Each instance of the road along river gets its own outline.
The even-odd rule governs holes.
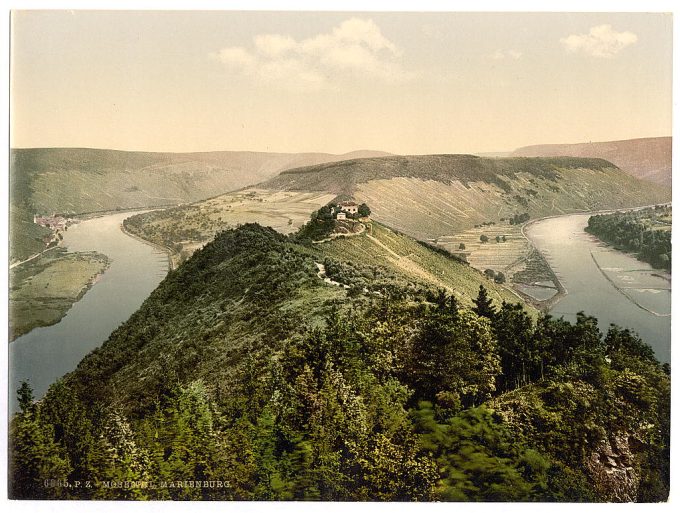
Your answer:
[[[96,251],[107,255],[111,260],[111,266],[82,298],[73,306],[59,323],[45,328],[37,328],[9,343],[9,378],[10,412],[15,412],[17,408],[15,393],[23,380],[28,380],[33,388],[36,398],[42,397],[50,385],[63,375],[73,370],[82,358],[105,341],[113,330],[126,320],[142,303],[166,275],[168,268],[167,255],[160,250],[127,235],[121,230],[121,224],[124,219],[139,212],[118,213],[86,220],[72,226],[64,234],[63,245],[70,251]]]
[[[663,362],[670,362],[671,339],[670,335],[671,289],[670,275],[638,260],[633,256],[614,250],[584,231],[591,214],[575,214],[545,219],[529,224],[525,230],[525,234],[546,259],[566,291],[566,295],[553,305],[550,312],[553,316],[575,321],[577,312],[581,311],[598,319],[600,329],[605,333],[611,323],[633,330],[654,349],[658,359]]]

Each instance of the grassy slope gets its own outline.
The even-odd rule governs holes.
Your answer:
[[[172,379],[188,380],[204,378],[217,393],[226,393],[239,385],[239,378],[248,364],[248,354],[271,350],[283,336],[289,337],[317,324],[332,309],[382,300],[372,292],[351,296],[349,290],[326,283],[318,277],[315,263],[328,259],[353,263],[358,270],[365,272],[372,266],[386,268],[381,280],[399,287],[424,287],[434,291],[443,286],[455,290],[463,305],[470,306],[481,282],[487,286],[493,299],[516,301],[516,296],[487,280],[477,271],[433,251],[407,237],[396,234],[384,227],[374,224],[373,235],[385,248],[361,235],[328,243],[302,246],[271,230],[254,225],[247,225],[239,230],[224,232],[167,277],[128,321],[113,333],[105,344],[84,359],[69,379],[85,383],[96,383],[98,398],[111,394],[111,400],[128,408],[147,408],[154,399],[148,395],[162,383]],[[390,251],[407,256],[410,263],[406,269],[396,263]],[[436,283],[423,279],[423,275],[438,276]]]
[[[346,238],[340,238],[314,247],[324,255],[338,260],[366,265],[378,265],[387,267],[390,271],[401,277],[406,281],[421,283],[431,288],[436,287],[444,288],[454,293],[463,305],[471,306],[478,293],[480,283],[489,290],[489,296],[499,304],[503,301],[512,302],[520,302],[519,298],[509,290],[484,277],[482,273],[465,264],[429,249],[408,236],[399,234],[378,223],[372,223],[371,237],[364,235]]]
[[[354,152],[344,155],[313,153],[288,154],[278,153],[243,152],[160,153],[68,148],[44,148],[40,149],[14,149],[11,153],[10,179],[11,187],[11,258],[20,260],[43,249],[39,240],[43,230],[31,226],[33,213],[79,213],[183,203],[211,197],[218,193],[235,189],[269,178],[282,170],[294,167],[363,156],[383,155],[385,153],[369,151]]]
[[[292,243],[269,228],[248,225],[239,230],[223,233],[176,270],[171,272],[131,318],[111,335],[104,345],[83,360],[71,378],[83,382],[93,381],[112,393],[112,399],[129,408],[137,404],[148,406],[155,388],[175,379],[205,379],[217,391],[226,393],[239,385],[239,375],[248,364],[248,355],[263,350],[270,351],[280,338],[280,333],[292,334],[313,325],[335,305],[342,305],[346,294],[344,289],[326,284],[318,278],[313,256],[298,244]]]
[[[617,141],[571,144],[552,144],[528,146],[517,149],[512,155],[528,157],[570,155],[580,157],[594,157],[606,159],[633,176],[666,186],[671,186],[672,171],[672,137],[659,137]]]

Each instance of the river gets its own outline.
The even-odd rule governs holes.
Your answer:
[[[591,214],[575,214],[541,220],[528,225],[525,230],[526,235],[546,259],[567,292],[549,311],[556,317],[564,316],[568,321],[575,321],[577,312],[582,311],[597,318],[601,330],[605,333],[611,323],[633,330],[653,348],[658,359],[663,362],[670,362],[671,340],[671,306],[670,275],[654,269],[630,255],[614,250],[584,231]]]
[[[140,212],[124,212],[86,220],[71,226],[64,234],[63,245],[70,251],[96,251],[107,255],[111,260],[110,267],[81,299],[73,306],[59,323],[48,327],[37,328],[9,343],[9,380],[10,412],[17,411],[15,392],[23,380],[28,380],[33,388],[36,398],[42,397],[50,385],[63,375],[73,370],[84,356],[104,342],[115,328],[128,319],[167,274],[168,263],[166,254],[123,233],[120,226],[124,219]]]
[[[97,251],[111,258],[111,265],[101,278],[67,314],[58,324],[44,328],[37,328],[9,344],[10,389],[10,412],[17,410],[15,392],[23,380],[29,381],[37,398],[42,397],[51,383],[74,369],[84,356],[104,342],[113,330],[126,320],[137,309],[167,273],[167,257],[163,252],[124,234],[120,228],[124,219],[138,212],[124,212],[83,221],[65,231],[63,244],[71,251]],[[652,346],[661,362],[670,362],[670,281],[657,275],[663,274],[630,256],[609,248],[584,231],[589,214],[578,214],[546,219],[530,224],[525,231],[526,235],[546,258],[568,293],[552,307],[551,314],[574,321],[578,310],[597,317],[604,332],[611,322],[634,330]]]

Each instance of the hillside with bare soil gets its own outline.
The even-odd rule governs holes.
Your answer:
[[[603,158],[611,162],[624,171],[638,178],[670,187],[672,175],[672,137],[659,137],[657,138],[646,138],[616,141],[573,144],[552,144],[528,146],[517,149],[511,156],[524,157],[541,157],[564,156]]]

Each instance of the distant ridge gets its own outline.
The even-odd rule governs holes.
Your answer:
[[[46,231],[33,223],[33,214],[66,213],[78,214],[114,210],[175,205],[204,199],[265,180],[286,169],[341,160],[390,155],[381,151],[361,150],[339,155],[324,153],[276,153],[241,151],[219,151],[180,153],[129,151],[87,148],[24,148],[11,150],[10,171],[10,259],[21,260],[44,249],[42,239]]]
[[[534,157],[565,156],[603,158],[613,163],[626,172],[637,178],[666,186],[671,186],[672,178],[672,137],[655,137],[603,142],[595,142],[572,144],[555,144],[535,145],[518,148],[511,156]]]
[[[613,208],[620,208],[668,202],[671,196],[669,188],[635,178],[605,159],[578,157],[535,157],[485,158],[472,155],[412,155],[380,157],[329,163],[287,170],[277,176],[257,185],[258,189],[326,193],[341,197],[350,196],[369,205],[374,219],[400,232],[420,240],[432,240],[467,230],[483,223],[499,223],[525,212],[532,219],[546,216]]]
[[[352,194],[358,184],[366,183],[377,180],[387,180],[397,178],[414,178],[448,183],[459,181],[465,185],[471,182],[483,182],[495,185],[508,193],[511,189],[508,180],[515,177],[518,173],[527,173],[537,178],[553,180],[559,176],[558,169],[568,169],[583,168],[598,170],[616,168],[611,163],[603,159],[583,158],[488,158],[465,154],[435,154],[379,157],[355,160],[346,160],[286,170],[275,177],[261,184],[262,188],[310,191],[326,191],[338,194]]]

